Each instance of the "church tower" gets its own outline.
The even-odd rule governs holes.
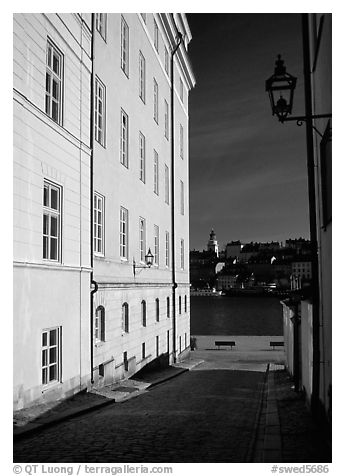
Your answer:
[[[211,231],[209,240],[207,244],[207,251],[211,251],[216,254],[217,258],[219,256],[218,245],[217,238],[216,240],[216,235],[213,229]]]

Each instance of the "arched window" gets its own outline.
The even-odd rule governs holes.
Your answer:
[[[181,314],[182,310],[182,299],[180,295],[179,297],[179,314]]]
[[[105,341],[105,310],[103,306],[98,306],[95,312],[94,327],[94,332],[95,342]]]
[[[159,322],[159,300],[157,297],[155,301],[156,305],[156,321]]]
[[[124,332],[128,333],[129,331],[129,308],[128,303],[125,302],[122,306],[122,328]]]
[[[144,300],[142,300],[141,305],[141,312],[142,326],[146,327],[146,301]]]
[[[166,299],[167,313],[167,318],[170,318],[170,300],[169,295]]]
[[[184,309],[185,307],[184,312],[187,313],[187,295],[185,295],[184,300]]]

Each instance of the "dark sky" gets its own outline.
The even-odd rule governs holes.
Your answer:
[[[293,114],[303,115],[303,67],[300,14],[230,14],[201,13],[187,15],[193,38],[189,46],[189,53],[197,83],[190,95],[190,249],[203,249],[206,245],[211,227],[215,230],[218,241],[221,246],[232,240],[251,241],[283,241],[288,238],[309,237],[305,135],[305,126],[298,127],[295,122],[281,124],[272,115],[264,81],[273,73],[276,56],[280,53],[285,61],[287,71],[298,77]]]

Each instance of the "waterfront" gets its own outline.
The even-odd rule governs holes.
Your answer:
[[[279,336],[283,335],[283,325],[282,308],[279,299],[270,297],[223,297],[191,296],[191,335],[219,335],[223,336],[227,335],[238,336]]]

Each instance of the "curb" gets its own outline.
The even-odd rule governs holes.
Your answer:
[[[277,463],[282,462],[282,443],[280,427],[280,423],[277,405],[274,383],[274,374],[272,370],[269,370],[268,378],[267,397],[266,418],[263,454],[263,462],[268,463]]]
[[[149,389],[155,386],[170,380],[190,370],[187,368],[181,368],[180,370],[172,375],[164,377],[163,377],[160,379],[158,379],[150,384],[147,388]]]

